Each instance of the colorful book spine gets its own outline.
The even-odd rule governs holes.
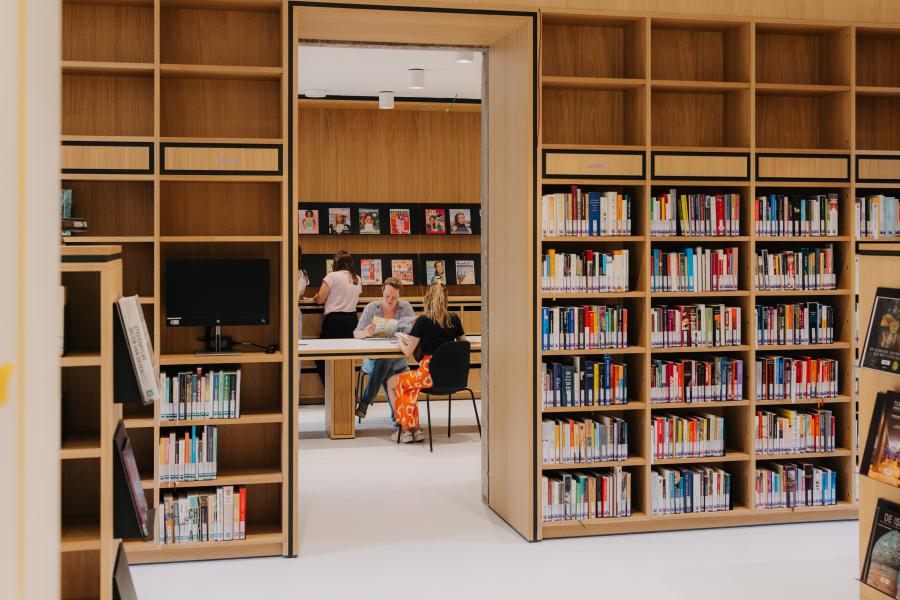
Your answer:
[[[740,235],[740,195],[731,193],[709,194],[678,194],[674,188],[651,198],[651,236],[704,236],[723,237]]]
[[[175,373],[160,373],[161,400],[160,405],[160,421],[173,422],[194,419],[235,419],[240,417],[240,394],[241,370],[205,371],[199,367],[193,371],[182,371]]]
[[[742,344],[741,327],[741,307],[728,307],[723,304],[694,304],[670,306],[663,305],[651,307],[650,315],[651,333],[651,346],[657,348],[698,347],[712,347],[735,346]]]
[[[760,305],[755,306],[756,334],[758,343],[766,345],[829,344],[834,342],[834,322],[835,314],[834,307],[816,302],[803,302],[792,304]]]
[[[796,250],[773,251],[766,249],[757,252],[756,258],[755,281],[758,290],[825,290],[836,289],[837,282],[834,260],[835,255],[833,245],[820,248],[804,248]]]
[[[629,195],[614,191],[585,191],[573,185],[569,191],[542,195],[542,233],[544,237],[629,236],[632,230],[632,201]]]
[[[628,423],[619,417],[603,416],[595,419],[545,419],[542,423],[542,455],[544,464],[570,464],[615,461],[625,461],[628,457]]]
[[[550,249],[542,259],[542,273],[541,284],[543,292],[612,292],[629,290],[629,253],[627,249],[603,252],[589,250],[577,253],[565,253]]]
[[[835,438],[836,422],[831,410],[800,411],[784,408],[780,408],[773,411],[757,411],[755,419],[755,451],[761,454],[791,454],[817,452],[831,452],[835,450]]]
[[[203,542],[237,541],[246,539],[246,515],[247,493],[245,487],[226,486],[218,488],[162,493],[159,518],[160,526],[159,536],[161,544],[185,544]]]
[[[626,364],[614,362],[609,354],[594,360],[577,357],[570,359],[563,359],[557,362],[544,362],[541,366],[542,396],[543,407],[599,406],[627,404],[628,400],[628,369]]]
[[[542,350],[590,349],[623,348],[628,347],[628,325],[629,309],[623,306],[587,305],[572,307],[546,307],[542,309]]]
[[[879,194],[866,197],[857,197],[855,203],[856,213],[855,217],[856,233],[857,237],[878,239],[882,237],[895,237],[900,235],[900,202],[897,197]]]
[[[704,466],[670,467],[656,467],[651,470],[650,488],[651,492],[651,515],[662,515],[727,511],[732,510],[731,493],[732,477],[730,473],[720,468]]]
[[[631,517],[631,473],[619,467],[608,469],[589,471],[582,473],[557,473],[545,475],[541,478],[541,493],[542,521],[546,523],[590,519],[609,519]]]
[[[723,417],[712,414],[704,413],[700,414],[656,414],[651,417],[650,432],[654,460],[663,459],[698,458],[723,456],[725,452],[725,421]]]
[[[838,395],[839,387],[839,372],[840,366],[837,360],[819,357],[799,356],[790,357],[780,356],[758,356],[755,365],[756,400],[788,400],[826,398],[832,398]]]
[[[805,197],[774,194],[758,196],[754,203],[755,234],[759,236],[783,237],[826,236],[837,236],[839,232],[839,196],[835,193]]]
[[[835,505],[837,501],[836,472],[823,466],[803,463],[771,462],[757,467],[755,481],[755,506],[759,509],[771,509]]]
[[[716,248],[716,249],[698,247],[671,251],[665,251],[659,248],[654,248],[651,253],[651,292],[685,292],[730,291],[737,290],[739,281],[738,272],[738,247]]]
[[[218,438],[216,426],[193,426],[182,432],[169,432],[168,436],[159,439],[159,478],[161,483],[172,483],[215,479],[217,475],[217,456]]]
[[[743,400],[743,360],[721,356],[682,360],[671,360],[655,359],[651,361],[650,374],[650,401],[655,404],[727,401]]]

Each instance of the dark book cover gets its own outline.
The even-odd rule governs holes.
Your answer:
[[[876,292],[865,343],[864,343],[860,360],[861,367],[900,375],[900,290],[891,288],[883,288],[879,287]]]
[[[900,487],[900,393],[890,392],[882,392],[876,397],[869,429],[860,463],[860,473],[896,487]]]
[[[879,499],[876,510],[863,569],[860,580],[868,585],[883,592],[891,597],[895,597],[897,590],[897,578],[900,567],[900,514],[900,508],[895,504],[884,499]]]

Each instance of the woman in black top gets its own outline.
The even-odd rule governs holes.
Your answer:
[[[432,355],[440,345],[452,341],[466,341],[462,325],[458,316],[449,312],[446,292],[443,285],[436,283],[429,287],[424,298],[424,314],[416,319],[412,329],[408,335],[397,334],[400,350],[408,357],[415,357],[419,359],[419,366],[417,370],[400,373],[391,377],[387,382],[395,412],[395,416],[401,427],[397,434],[400,442],[406,443],[425,440],[425,436],[420,427],[417,401],[420,389],[432,387],[429,365]]]

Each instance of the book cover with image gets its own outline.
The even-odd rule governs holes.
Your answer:
[[[455,260],[456,282],[459,285],[473,285],[476,283],[475,270],[475,265],[474,260]]]
[[[455,208],[450,210],[451,219],[450,234],[472,234],[471,217],[471,209],[457,209]]]
[[[383,278],[382,273],[382,260],[377,258],[375,259],[360,259],[360,266],[362,282],[362,285],[382,285]]]
[[[878,500],[863,569],[860,580],[872,587],[883,592],[892,598],[896,597],[898,589],[897,582],[898,573],[900,569],[900,507],[884,498]]]
[[[861,367],[900,375],[900,290],[889,288],[877,288],[873,308],[866,338],[859,363]]]
[[[869,429],[860,463],[860,473],[869,477],[900,488],[900,393],[892,392],[881,392],[876,397]]]
[[[299,209],[299,232],[301,235],[305,234],[310,235],[319,233],[319,212],[315,209]]]
[[[390,209],[390,233],[393,235],[407,235],[411,234],[411,217],[409,209]]]
[[[426,234],[434,235],[437,234],[441,235],[446,234],[446,228],[445,213],[444,209],[437,208],[439,209],[425,209],[425,230]]]
[[[392,277],[398,280],[403,285],[414,285],[414,268],[412,259],[392,259],[391,266]]]
[[[326,275],[332,272],[333,271],[333,267],[334,259],[332,258],[326,258],[325,261],[325,267]]]
[[[437,282],[443,285],[447,285],[446,262],[443,260],[439,259],[437,260],[426,260],[425,264],[426,268],[426,285],[430,285]]]
[[[360,208],[358,213],[359,221],[359,234],[380,234],[380,223],[379,212],[377,208]]]
[[[329,233],[334,234],[347,234],[351,233],[351,213],[350,208],[329,208]]]

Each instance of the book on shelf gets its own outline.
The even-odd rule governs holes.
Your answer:
[[[808,463],[779,461],[780,462],[767,462],[757,466],[755,475],[756,507],[762,509],[806,507],[835,505],[837,501],[836,485],[837,473],[833,470],[820,465]]]
[[[153,528],[150,511],[142,485],[138,468],[135,458],[133,448],[128,437],[124,422],[120,420],[114,433],[113,444],[118,457],[119,468],[123,471],[116,475],[125,477],[125,481],[128,492],[128,503],[134,512],[135,523],[139,527],[134,531],[139,531],[141,536],[145,538],[149,536]]]
[[[896,487],[900,487],[900,393],[887,391],[878,393],[875,399],[868,434],[864,442],[864,447],[859,466],[859,473]]]
[[[247,490],[246,486],[224,486],[215,488],[167,493],[163,493],[161,499],[162,518],[159,519],[160,528],[159,537],[161,544],[184,544],[202,542],[238,541],[246,539],[246,520]]]
[[[628,517],[632,515],[631,472],[618,467],[608,469],[592,470],[581,473],[569,473],[549,474],[542,477],[542,522],[547,522],[607,518],[619,518]]]
[[[823,399],[832,398],[838,395],[840,366],[837,360],[823,357],[793,356],[757,356],[755,364],[756,400],[774,400]]]
[[[628,457],[628,423],[622,419],[606,415],[593,418],[563,419],[545,419],[542,423],[542,455],[544,464],[571,464],[610,461],[625,461]]]
[[[572,185],[570,191],[542,195],[542,233],[544,237],[583,236],[630,236],[632,229],[632,201],[629,195],[614,191],[587,191]]]
[[[835,450],[836,421],[832,411],[826,409],[801,411],[783,408],[779,408],[772,411],[757,411],[755,417],[755,451],[760,454],[788,454],[822,452],[831,452]]]
[[[628,309],[621,305],[585,305],[569,307],[560,306],[542,307],[542,350],[627,348],[628,343]]]
[[[890,598],[895,598],[900,590],[898,586],[898,575],[900,575],[900,531],[900,506],[883,498],[879,498],[876,507],[860,580],[867,585],[880,591]]]
[[[865,341],[862,347],[859,367],[876,370],[892,374],[900,374],[900,289],[877,287]]]
[[[654,467],[651,471],[650,489],[651,493],[651,515],[663,515],[727,511],[732,510],[731,491],[732,475],[721,468],[706,466],[685,466],[683,467]]]
[[[704,194],[698,193],[684,193],[680,194],[673,188],[651,197],[650,210],[650,219],[651,235],[664,237],[669,236],[710,236],[723,237],[740,235],[740,195],[733,193]]]
[[[60,211],[59,216],[63,219],[71,219],[73,216],[73,190],[69,188],[61,188],[60,193]]]
[[[820,344],[829,344],[834,342],[834,326],[835,312],[832,306],[816,302],[802,302],[793,304],[755,305],[756,336],[758,344],[773,345]]]
[[[725,452],[725,419],[717,415],[706,413],[698,414],[656,414],[651,417],[650,433],[654,459],[702,458],[724,456]]]
[[[145,404],[149,404],[160,399],[159,375],[160,371],[154,353],[150,336],[138,295],[120,297],[117,302],[119,318],[124,332],[136,378]]]
[[[70,236],[75,232],[83,233],[89,230],[88,220],[78,217],[72,217],[68,218],[60,218],[61,235],[65,237]]]
[[[215,479],[217,475],[217,466],[218,430],[216,426],[192,426],[183,432],[170,431],[168,436],[159,438],[159,482],[186,482]]]
[[[576,357],[549,362],[543,362],[541,366],[542,398],[543,407],[601,406],[627,404],[628,400],[627,364],[613,361],[609,354],[595,359]]]
[[[828,193],[808,196],[790,196],[779,194],[762,195],[757,197],[754,203],[755,234],[759,236],[788,237],[805,236],[837,236],[839,229],[839,197],[837,193]]]
[[[742,344],[741,325],[741,308],[717,304],[693,304],[669,306],[663,305],[650,307],[651,346],[655,348],[699,347],[715,347],[736,346]]]
[[[163,391],[160,409],[160,420],[167,422],[195,419],[227,419],[240,417],[241,392],[241,369],[211,370],[204,371],[201,366],[191,371],[182,371],[175,373],[160,373],[160,387]]]
[[[724,356],[712,356],[693,359],[673,360],[653,359],[650,366],[650,399],[653,404],[727,401],[743,400],[743,360]]]
[[[827,247],[776,251],[763,249],[756,254],[755,282],[758,290],[827,290],[836,289],[837,279],[835,274],[834,249],[830,243]]]
[[[857,237],[868,237],[876,239],[883,237],[894,237],[900,234],[900,205],[897,197],[880,194],[864,197],[857,197],[855,203],[856,211],[855,220]]]
[[[680,292],[733,291],[738,289],[738,261],[739,253],[737,247],[721,248],[705,248],[699,247],[670,251],[654,248],[651,253],[651,292]]]
[[[558,252],[551,248],[542,258],[542,273],[541,284],[543,292],[627,292],[629,288],[629,250],[625,249],[606,252],[589,250],[578,252]]]

